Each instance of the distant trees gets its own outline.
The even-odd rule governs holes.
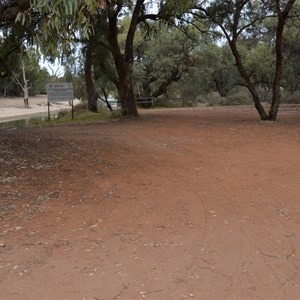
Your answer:
[[[252,1],[248,0],[242,1],[238,0],[234,1],[217,1],[209,1],[204,5],[205,1],[195,5],[193,8],[199,10],[195,14],[196,17],[201,19],[206,18],[211,21],[213,25],[217,26],[226,40],[230,48],[235,59],[238,70],[252,96],[256,108],[262,120],[276,120],[281,97],[281,87],[283,67],[283,33],[289,14],[297,0],[279,1],[281,0],[271,1]],[[245,39],[254,35],[258,36],[264,34],[263,21],[268,17],[276,17],[276,23],[274,35],[275,51],[275,67],[273,73],[274,74],[272,87],[273,95],[270,109],[268,113],[264,109],[251,75],[247,70],[241,53],[239,47],[239,42],[241,38]]]
[[[191,27],[189,34],[185,34],[174,28],[163,25],[153,25],[152,29],[152,34],[147,41],[142,35],[135,43],[134,78],[136,93],[139,97],[154,97],[156,98],[164,94],[167,94],[169,86],[173,83],[179,81],[184,73],[186,73],[193,64],[192,52],[199,44],[199,39]],[[186,33],[190,29],[186,26]]]
[[[140,25],[147,25],[147,21],[157,21],[160,17],[159,13],[150,13],[147,1],[141,0],[135,1],[105,1],[105,5],[97,11],[95,15],[91,16],[91,21],[96,29],[89,37],[86,43],[86,79],[89,101],[94,108],[95,98],[95,90],[91,76],[91,68],[99,68],[102,72],[107,74],[116,87],[122,106],[123,115],[138,116],[133,83],[133,72],[135,56],[134,49],[134,42],[137,31]],[[128,21],[127,26],[121,26],[120,21],[124,15]],[[106,59],[99,60],[99,53],[101,53]],[[119,39],[122,34],[124,39]],[[93,62],[93,58],[98,60]]]
[[[240,78],[237,76],[237,72],[234,60],[231,53],[230,49],[227,45],[219,46],[212,43],[203,49],[199,56],[200,63],[201,64],[197,66],[200,68],[202,67],[205,71],[205,78],[209,83],[211,89],[217,91],[221,97],[226,97],[231,90],[240,82]]]
[[[27,107],[29,105],[28,101],[29,95],[34,95],[45,91],[45,85],[47,81],[48,72],[39,66],[37,57],[33,55],[33,49],[31,44],[34,31],[36,27],[35,25],[37,20],[33,18],[24,26],[16,21],[18,13],[22,12],[30,8],[30,1],[22,0],[18,1],[8,0],[0,2],[0,29],[1,33],[0,38],[0,96],[24,96],[24,102]]]
[[[81,87],[78,91],[82,91],[82,84],[84,78],[89,109],[93,111],[97,111],[97,99],[113,92],[118,94],[124,115],[138,116],[135,99],[138,96],[158,96],[167,92],[172,86],[176,85],[176,93],[195,98],[202,93],[217,92],[225,99],[236,86],[245,86],[251,95],[255,106],[262,120],[276,120],[281,99],[282,88],[292,93],[298,90],[299,84],[299,41],[300,34],[298,14],[300,7],[296,0],[256,1],[245,0],[225,1],[202,1],[192,0],[184,1],[166,0],[156,4],[152,1],[139,0],[133,1],[106,0],[98,1],[89,0],[81,1],[64,0],[57,2],[33,0],[29,8],[27,0],[14,1],[6,0],[0,4],[0,26],[16,33],[11,36],[19,36],[15,43],[16,49],[26,40],[37,45],[47,57],[56,56],[70,57],[73,45],[82,50],[80,61],[80,70],[74,77],[72,68],[66,69],[69,74]],[[0,49],[0,67],[3,78],[10,72],[9,61],[4,44],[9,41],[7,34]],[[271,109],[267,112],[262,104],[271,95]],[[16,18],[24,31],[17,29],[12,23]],[[27,11],[29,14],[17,14],[17,11]]]
[[[288,18],[286,25],[284,35],[284,65],[282,82],[282,86],[286,89],[291,93],[295,93],[295,92],[300,90],[300,17],[294,17],[289,19]],[[300,2],[296,2],[292,15],[300,15]]]
[[[22,39],[19,39],[12,29],[12,32],[4,33],[3,37],[0,38],[0,97],[9,96],[24,96],[24,99],[28,99],[29,95],[34,95],[45,92],[45,86],[48,80],[49,75],[46,69],[41,68],[36,57],[30,49],[24,49],[22,45]],[[28,106],[27,100],[24,104]]]

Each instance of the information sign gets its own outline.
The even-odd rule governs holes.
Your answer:
[[[73,92],[73,84],[70,82],[66,82],[68,83],[49,83],[47,84],[47,88],[48,102],[52,102],[69,101],[73,101],[74,97]]]

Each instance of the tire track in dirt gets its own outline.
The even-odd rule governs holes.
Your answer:
[[[27,220],[15,210],[17,216],[25,229],[7,234],[7,249],[0,249],[10,260],[19,265],[13,272],[6,273],[0,268],[1,283],[4,287],[0,293],[6,299],[118,299],[160,299],[167,300],[192,298],[202,300],[237,299],[296,299],[299,292],[299,263],[297,250],[300,246],[298,233],[299,229],[298,178],[289,179],[289,174],[299,174],[299,161],[283,159],[290,147],[289,155],[296,158],[298,149],[295,141],[296,131],[288,126],[288,133],[276,126],[261,126],[247,115],[237,116],[231,109],[221,110],[210,109],[204,112],[191,110],[160,113],[156,116],[134,121],[80,127],[74,126],[30,131],[26,131],[26,139],[38,135],[46,143],[50,138],[53,152],[59,150],[61,165],[50,174],[53,186],[47,186],[51,191],[58,182],[60,197],[42,203]],[[38,258],[27,276],[18,274],[18,269],[28,264]],[[14,215],[6,214],[2,223],[14,219]],[[276,165],[276,174],[268,172],[277,161],[283,162]],[[40,155],[48,147],[40,146],[35,151]],[[276,139],[264,142],[264,137],[278,135]],[[30,237],[26,235],[29,231],[37,232]],[[25,256],[22,247],[30,249]],[[30,160],[33,153],[24,154]],[[43,206],[47,206],[47,210],[39,211]],[[263,151],[273,147],[275,151]],[[17,184],[25,184],[27,178]],[[47,173],[40,169],[41,176]],[[34,231],[37,223],[39,232]],[[241,117],[247,119],[241,123]]]

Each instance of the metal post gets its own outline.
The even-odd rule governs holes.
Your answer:
[[[72,102],[72,121],[74,118],[74,112],[73,99]]]
[[[48,108],[48,120],[49,122],[51,118],[50,117],[50,104],[48,100],[47,104]]]

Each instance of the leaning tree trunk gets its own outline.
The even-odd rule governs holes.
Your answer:
[[[236,62],[238,70],[245,83],[245,84],[249,91],[252,96],[255,107],[258,112],[260,116],[261,120],[267,120],[268,116],[264,108],[261,103],[256,89],[252,82],[250,77],[245,69],[240,56],[238,49],[237,50],[236,40],[232,40],[229,44]]]
[[[152,97],[156,98],[160,96],[160,95],[167,94],[168,90],[168,86],[169,87],[171,83],[179,81],[180,77],[181,79],[181,74],[178,66],[176,66],[168,78],[164,79],[166,80],[162,82],[157,89],[157,90],[152,93],[151,96]]]
[[[93,112],[97,112],[98,111],[97,104],[97,100],[99,97],[98,93],[96,91],[93,77],[92,62],[92,49],[90,43],[87,46],[86,52],[85,67],[85,80],[86,88],[88,103],[88,109]]]

